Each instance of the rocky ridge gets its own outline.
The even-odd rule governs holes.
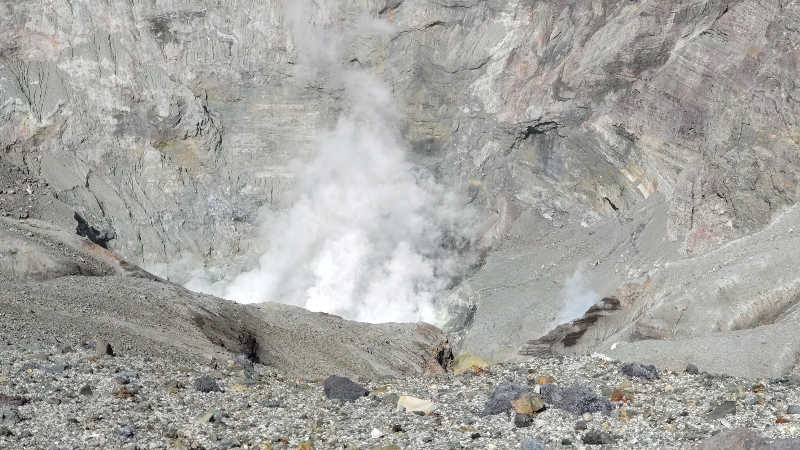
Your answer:
[[[291,375],[320,376],[335,372],[345,375],[396,375],[404,373],[443,372],[452,356],[446,338],[439,329],[427,324],[365,324],[348,321],[336,316],[310,312],[293,306],[270,303],[243,305],[195,293],[156,277],[126,262],[107,250],[85,239],[33,220],[22,222],[0,218],[0,256],[0,340],[34,342],[51,345],[69,341],[105,340],[124,353],[162,357],[174,361],[204,361],[232,353],[240,354]]]

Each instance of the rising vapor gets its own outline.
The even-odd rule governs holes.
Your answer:
[[[366,322],[417,321],[438,322],[436,298],[469,263],[463,255],[469,244],[474,216],[459,198],[436,182],[428,171],[413,165],[406,159],[407,146],[397,128],[402,118],[386,85],[370,73],[344,65],[341,49],[354,37],[381,35],[392,31],[388,23],[364,15],[346,26],[311,24],[314,13],[308,0],[287,3],[287,23],[292,35],[298,71],[312,78],[326,79],[328,88],[343,92],[344,111],[334,129],[323,132],[315,141],[315,155],[312,160],[296,163],[294,173],[298,196],[292,207],[284,211],[263,211],[260,238],[266,250],[252,269],[211,285],[200,279],[191,280],[187,287],[212,293],[242,302],[278,301]]]

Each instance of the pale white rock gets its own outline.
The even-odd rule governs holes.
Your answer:
[[[403,408],[406,412],[415,413],[421,413],[424,415],[429,415],[433,410],[435,405],[432,401],[409,396],[400,396],[397,403],[398,407]]]

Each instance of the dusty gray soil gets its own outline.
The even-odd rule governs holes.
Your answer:
[[[0,353],[0,407],[5,417],[0,425],[0,448],[137,448],[278,449],[297,448],[305,442],[318,449],[339,448],[532,448],[535,441],[549,448],[591,448],[596,439],[612,448],[693,448],[717,434],[745,426],[770,440],[797,436],[800,425],[799,409],[800,389],[797,378],[759,380],[659,371],[660,379],[653,382],[620,374],[621,364],[592,357],[536,359],[524,363],[499,365],[458,375],[449,374],[427,377],[362,377],[356,380],[368,389],[370,394],[353,402],[327,399],[320,379],[305,379],[286,376],[268,367],[237,358],[198,362],[180,362],[170,359],[119,354],[113,357],[77,346],[45,347],[3,343]],[[551,400],[525,427],[516,426],[512,412],[484,416],[488,398],[502,382],[516,382],[535,396],[542,380],[563,388],[581,384],[600,397],[625,400],[612,403],[611,411],[580,414],[559,409],[559,404]],[[400,395],[409,395],[434,402],[432,414],[416,415],[396,406]],[[196,379],[208,375],[220,391],[198,392]]]

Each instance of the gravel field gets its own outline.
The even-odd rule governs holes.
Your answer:
[[[800,432],[800,390],[797,379],[751,380],[711,375],[649,370],[645,367],[628,367],[624,375],[622,364],[599,357],[557,357],[481,368],[476,365],[457,375],[353,380],[357,387],[344,380],[324,388],[324,381],[289,378],[242,357],[178,366],[168,360],[109,354],[105,343],[54,348],[0,346],[0,448],[82,449],[89,448],[159,449],[168,448],[224,449],[349,448],[501,448],[690,448],[709,444],[711,448],[762,448],[726,446],[707,439],[726,439],[739,446],[745,441],[730,429],[749,428],[775,444],[763,448],[798,448],[800,440],[786,441]],[[432,402],[408,408],[402,395]],[[520,404],[522,396],[531,403]]]

